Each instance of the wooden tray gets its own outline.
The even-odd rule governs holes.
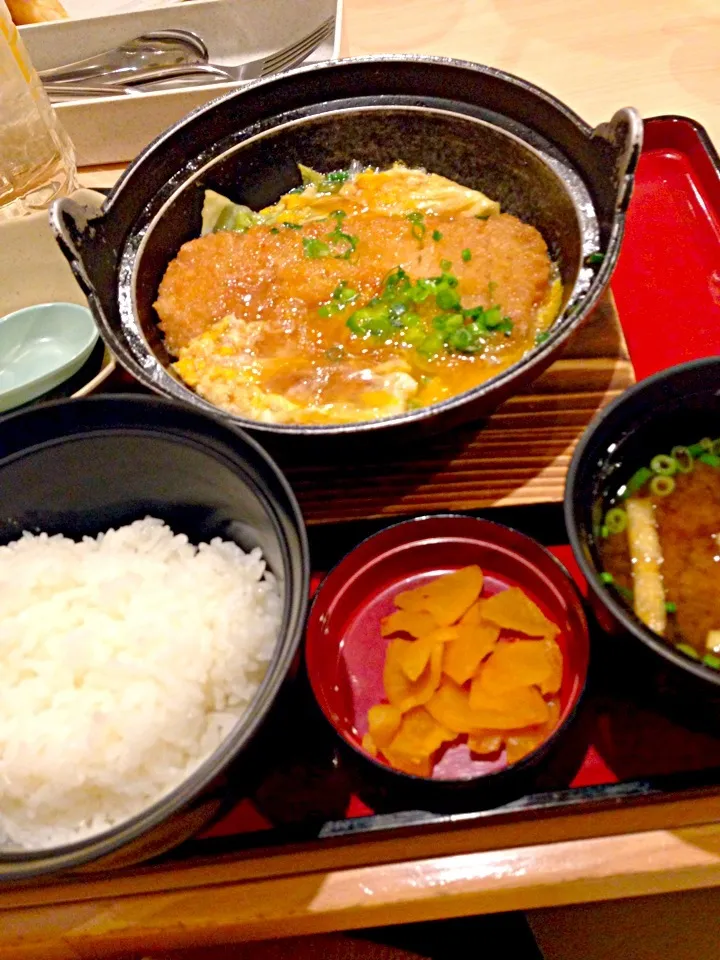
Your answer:
[[[0,958],[55,960],[141,957],[179,947],[462,914],[537,907],[566,902],[637,895],[720,883],[720,829],[709,825],[720,818],[720,739],[683,727],[637,702],[634,689],[624,689],[616,660],[603,665],[605,645],[597,638],[593,686],[578,728],[585,755],[571,778],[548,770],[546,783],[533,793],[503,807],[449,816],[414,810],[391,813],[372,809],[342,785],[342,769],[327,761],[326,743],[310,712],[293,711],[283,752],[273,756],[273,773],[251,802],[246,800],[206,834],[156,862],[111,873],[59,878],[0,891]],[[700,128],[682,117],[649,121],[625,245],[614,283],[635,367],[648,374],[673,362],[672,341],[678,330],[677,281],[663,254],[670,232],[677,241],[676,256],[683,262],[685,307],[693,322],[691,339],[682,326],[682,360],[720,352],[720,302],[707,282],[720,256],[720,164]],[[507,503],[558,465],[547,487],[557,501],[562,490],[562,461],[592,413],[633,376],[615,318],[604,327],[591,321],[558,364],[560,387],[551,390],[555,368],[525,398],[517,398],[496,414],[533,448],[565,430],[555,451],[489,503]],[[318,575],[371,529],[389,522],[393,513],[429,510],[428,501],[371,500],[381,519],[326,526],[319,498],[309,497],[310,477],[298,472],[295,478],[311,520],[311,556]],[[522,499],[490,513],[542,540],[578,576],[564,533],[560,503],[530,505]],[[434,454],[429,475],[439,498],[445,494],[432,471],[445,470],[452,485],[456,473],[446,467],[460,458],[446,447],[444,455]],[[464,450],[495,432],[494,416],[482,431],[471,434]],[[524,418],[535,417],[540,438],[525,429]],[[707,243],[693,245],[695,221]],[[472,484],[462,503],[479,501]],[[656,272],[636,282],[641,265]],[[568,397],[584,397],[570,409]],[[353,488],[361,486],[354,467]],[[318,487],[329,481],[316,473]]]
[[[395,459],[375,459],[337,465],[297,465],[283,460],[282,451],[275,452],[298,497],[307,523],[314,524],[438,511],[461,510],[562,501],[566,472],[575,444],[596,413],[634,382],[634,373],[612,295],[608,294],[568,343],[561,358],[523,393],[507,401],[485,422],[424,443],[421,451],[405,445]]]

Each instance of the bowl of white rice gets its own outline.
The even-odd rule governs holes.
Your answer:
[[[156,398],[104,396],[42,405],[0,421],[0,882],[56,871],[111,865],[153,856],[203,827],[222,803],[222,774],[232,765],[234,785],[252,765],[295,668],[307,607],[309,564],[303,520],[293,494],[276,465],[252,439],[217,420]]]

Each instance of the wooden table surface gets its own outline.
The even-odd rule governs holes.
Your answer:
[[[49,889],[46,903],[0,900],[0,957],[57,959],[141,956],[141,951],[452,916],[565,904],[720,885],[720,819],[720,800],[697,800],[682,824],[667,814],[673,830],[656,828],[657,815],[646,820],[637,811],[617,812],[611,831],[602,819],[584,824],[583,838],[534,844],[525,837],[500,849],[413,859],[399,847],[396,862],[378,865],[313,867],[301,875],[254,879],[229,873],[211,888],[203,885],[138,893],[67,902]],[[717,70],[720,45],[720,10],[714,0],[606,0],[602,3],[564,0],[345,0],[344,54],[415,52],[454,56],[497,66],[532,80],[565,101],[591,124],[607,120],[619,105],[635,105],[644,116],[672,113],[690,115],[704,124],[715,141],[720,143],[720,77]],[[115,179],[117,167],[83,172],[87,185],[106,185]]]

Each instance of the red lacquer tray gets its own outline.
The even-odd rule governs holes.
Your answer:
[[[332,735],[327,731],[306,691],[302,691],[273,773],[257,789],[252,800],[244,800],[206,833],[173,855],[183,858],[292,844],[293,849],[397,833],[422,833],[494,822],[539,821],[573,809],[601,809],[622,804],[649,804],[660,799],[688,799],[700,793],[720,793],[720,739],[706,733],[689,730],[617,689],[600,651],[593,670],[590,691],[570,753],[545,774],[537,792],[500,808],[450,817],[419,811],[373,810],[373,799],[338,760]],[[625,243],[613,284],[621,322],[638,380],[670,365],[720,352],[720,161],[704,130],[688,118],[660,117],[646,121],[644,150],[638,167],[635,193],[628,215]],[[585,585],[567,544],[559,505],[487,511],[486,515],[521,529],[550,546],[585,592]],[[311,529],[311,551],[317,575],[314,582],[350,548],[385,522],[369,522]],[[303,712],[304,722],[297,722],[297,711]],[[602,648],[601,635],[594,645]]]
[[[589,690],[573,734],[531,793],[506,805],[473,812],[442,814],[413,810],[393,810],[377,805],[370,791],[339,758],[336,742],[300,678],[277,750],[268,766],[272,772],[209,830],[156,863],[133,871],[133,889],[152,888],[155,871],[177,871],[178,883],[192,883],[192,868],[211,858],[219,865],[232,862],[235,876],[242,863],[248,876],[312,869],[318,867],[422,856],[625,831],[631,821],[639,829],[680,826],[694,822],[694,800],[703,796],[720,809],[720,738],[679,725],[620,687],[618,664],[605,662],[603,636],[595,635]],[[626,238],[613,286],[621,321],[638,379],[679,362],[714,354],[720,350],[720,160],[702,128],[686,118],[660,117],[647,122],[635,193],[628,215]],[[518,528],[549,546],[574,576],[584,594],[586,588],[566,541],[560,504],[485,510],[484,515]],[[311,554],[316,574],[313,583],[359,541],[388,522],[368,521],[310,528]],[[112,888],[122,891],[120,875],[115,874]]]

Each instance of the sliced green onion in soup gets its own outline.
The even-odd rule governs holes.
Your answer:
[[[627,498],[640,490],[653,476],[653,472],[648,467],[640,467],[628,480],[622,493],[622,498]]]
[[[627,524],[627,514],[622,508],[616,507],[611,509],[606,513],[604,525],[610,534],[619,534],[625,531]]]
[[[684,446],[674,446],[671,451],[671,455],[675,462],[678,472],[684,473],[688,473],[692,471],[694,467],[694,459],[689,449]]]
[[[697,651],[693,647],[688,644],[682,643],[676,645],[676,649],[692,659],[697,660],[701,659]]]
[[[650,467],[653,472],[659,475],[672,476],[677,472],[678,467],[676,461],[672,456],[668,456],[664,454],[658,454],[651,460]]]
[[[650,480],[649,489],[651,494],[662,497],[670,495],[675,489],[676,484],[673,477],[662,475],[656,475]]]

